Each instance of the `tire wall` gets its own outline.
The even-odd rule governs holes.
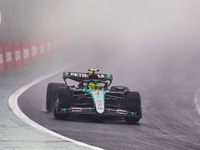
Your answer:
[[[66,20],[64,23],[62,17],[66,14],[63,14],[64,10],[64,6],[67,5],[67,1],[61,0],[57,1],[53,0],[1,0],[0,3],[1,22],[0,24],[0,72],[17,68],[31,64],[45,58],[52,56],[54,52],[62,48],[65,38],[64,39]]]

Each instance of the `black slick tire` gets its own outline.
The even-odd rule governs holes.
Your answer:
[[[55,99],[55,95],[58,87],[63,87],[66,85],[62,83],[49,83],[47,87],[46,100],[46,109],[48,112],[52,112],[54,107]]]
[[[131,123],[131,124],[139,122],[139,121],[142,117],[141,108],[141,101],[140,94],[138,92],[128,91],[125,93],[124,108],[125,110],[136,113],[139,118],[131,117],[124,117],[124,118],[127,123]]]
[[[70,115],[66,114],[60,114],[56,112],[58,112],[63,108],[70,108],[71,105],[72,93],[70,89],[66,87],[59,87],[56,94],[56,98],[54,110],[54,114],[55,118],[59,119],[63,120],[61,119],[65,119]]]

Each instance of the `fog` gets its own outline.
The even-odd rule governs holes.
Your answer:
[[[5,6],[9,4],[8,10],[14,10],[7,14],[15,16],[9,21],[14,20],[13,34],[7,34],[4,38],[1,33],[1,39],[8,37],[11,41],[28,40],[40,37],[40,36],[61,34],[65,36],[67,40],[65,51],[67,56],[70,50],[74,52],[73,56],[75,60],[79,60],[83,57],[91,56],[96,60],[80,70],[83,71],[89,67],[97,67],[103,72],[112,72],[118,80],[120,72],[125,72],[130,75],[134,73],[134,78],[138,79],[142,74],[144,78],[152,76],[151,81],[158,77],[163,68],[167,71],[171,72],[180,70],[192,60],[198,60],[200,44],[200,1],[196,0],[169,0],[165,1],[155,0],[150,1],[146,0],[141,1],[135,0],[103,0],[99,1],[91,0],[67,0],[52,1],[46,0],[41,1],[37,0],[33,1],[29,0],[11,1],[4,0]],[[3,27],[6,17],[2,15],[2,22],[0,27]],[[0,9],[5,8],[1,4]],[[22,27],[18,28],[19,23]],[[5,30],[4,33],[9,32]]]
[[[48,83],[53,82],[62,81],[62,71],[35,85],[26,91],[21,96],[21,105],[18,99],[19,106],[24,107],[24,112],[32,119],[47,128],[70,138],[107,149],[199,149],[199,116],[195,110],[194,99],[195,92],[199,88],[200,60],[200,0],[97,0],[34,0],[34,8],[41,8],[34,14],[36,26],[26,33],[33,36],[49,34],[62,34],[67,40],[63,49],[65,54],[63,59],[57,59],[52,63],[44,62],[49,66],[53,70],[54,63],[63,62],[63,66],[68,67],[65,71],[70,71],[86,72],[90,68],[95,68],[99,69],[101,73],[114,74],[113,85],[127,86],[133,91],[138,91],[141,96],[143,118],[139,124],[130,125],[126,125],[122,122],[114,121],[108,118],[109,121],[101,121],[100,117],[92,121],[83,117],[75,117],[75,119],[70,116],[68,120],[59,121],[53,118],[50,113],[46,113],[45,104],[46,88]],[[127,102],[125,93],[122,102],[126,109],[127,104],[136,105]],[[62,143],[49,139],[44,145],[50,147],[49,142],[54,143]],[[111,100],[118,101],[115,96],[111,96]],[[33,0],[23,0],[30,4]],[[36,70],[33,75],[38,74],[40,70]],[[134,101],[136,96],[131,94]],[[40,139],[33,141],[39,143]],[[42,71],[44,65],[40,65]],[[120,104],[115,106],[117,110]],[[138,111],[130,114],[138,114]],[[39,6],[41,1],[42,6]]]
[[[194,45],[191,49],[198,49],[198,43],[200,29],[199,28],[200,23],[199,14],[200,16],[199,6],[200,2],[196,1],[184,1],[180,0],[175,2],[173,1],[157,1],[152,1],[83,1],[70,1],[66,6],[66,13],[65,20],[67,23],[66,30],[78,39],[78,42],[91,46],[96,45],[99,47],[107,45],[116,45],[115,49],[118,47],[122,48],[128,52],[146,51],[150,50],[154,52],[159,51],[165,52],[170,50],[178,50],[183,49],[188,50],[187,46]]]
[[[99,67],[100,70],[113,73],[116,79],[120,79],[119,75],[125,72],[127,78],[135,78],[135,84],[139,83],[142,80],[150,84],[156,84],[165,72],[184,72],[183,77],[187,76],[187,72],[184,67],[192,60],[196,60],[199,55],[200,41],[200,8],[199,10],[200,2],[196,0],[189,1],[187,0],[175,0],[161,1],[157,0],[149,1],[121,1],[117,0],[101,1],[96,1],[88,0],[86,1],[68,1],[63,10],[64,18],[63,23],[66,27],[66,31],[68,37],[72,47],[80,52],[88,55],[95,56],[95,58],[94,67]],[[174,76],[171,73],[169,78],[179,80],[182,76]],[[118,84],[122,82],[117,81]]]
[[[145,55],[149,57],[147,54],[152,54],[153,59],[158,57],[157,54],[165,56],[168,54],[173,55],[178,55],[184,53],[183,55],[191,55],[198,50],[200,46],[199,42],[200,32],[200,18],[199,1],[185,1],[181,0],[173,1],[160,1],[156,0],[150,1],[94,1],[88,0],[86,1],[70,1],[65,5],[62,6],[66,9],[63,12],[64,16],[63,23],[66,27],[67,36],[75,41],[76,45],[79,45],[85,51],[90,50],[94,53],[102,51],[102,53],[109,52],[120,54],[125,54],[137,56]]]

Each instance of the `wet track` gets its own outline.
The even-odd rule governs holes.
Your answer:
[[[71,117],[66,120],[56,120],[52,114],[46,112],[45,105],[46,87],[49,82],[62,82],[62,72],[51,77],[35,85],[23,93],[19,98],[18,103],[22,111],[31,119],[43,126],[62,135],[91,145],[106,149],[118,150],[121,149],[125,150],[136,149],[156,149],[189,150],[200,149],[200,144],[199,140],[200,134],[200,118],[194,102],[194,96],[200,85],[200,73],[199,66],[200,64],[199,53],[194,54],[186,53],[181,55],[178,53],[171,55],[165,55],[165,57],[160,56],[147,61],[144,58],[136,56],[131,56],[133,59],[126,60],[125,57],[130,58],[131,57],[125,54],[119,58],[119,54],[115,55],[110,59],[111,57],[103,56],[96,61],[95,57],[71,67],[67,71],[79,71],[83,72],[92,67],[99,68],[101,73],[110,73],[114,75],[113,85],[124,85],[133,90],[139,91],[142,99],[143,117],[139,123],[132,125],[126,124],[122,118],[96,118],[85,116],[83,117],[79,116]],[[138,63],[140,58],[144,59]]]
[[[63,82],[62,77],[62,72],[40,82],[28,89],[19,97],[18,102],[20,108],[30,119],[47,128],[62,135],[100,148],[114,150],[200,150],[200,45],[200,0],[194,0],[186,1],[180,0],[156,1],[93,1],[89,0],[81,1],[61,1],[53,3],[47,0],[43,3],[50,6],[47,10],[42,6],[40,1],[17,2],[20,8],[19,10],[13,1],[9,2],[5,1],[5,6],[10,4],[9,8],[2,5],[2,24],[1,44],[33,39],[43,36],[59,35],[64,38],[58,42],[65,45],[61,50],[54,49],[55,55],[47,60],[41,60],[36,63],[16,69],[10,70],[0,73],[0,100],[1,104],[0,119],[0,147],[11,149],[60,149],[59,143],[62,149],[73,147],[75,149],[82,148],[64,140],[57,138],[33,128],[19,119],[12,112],[15,107],[9,107],[8,102],[9,96],[14,92],[23,86],[39,78],[65,67],[68,67],[66,71],[71,71],[84,72],[91,68],[98,68],[101,73],[113,74],[113,85],[122,85],[127,86],[134,91],[138,91],[141,95],[143,111],[143,117],[139,123],[132,125],[126,124],[122,118],[97,118],[86,116],[78,116],[70,117],[66,120],[59,120],[55,119],[52,113],[47,113],[45,106],[46,102],[46,90],[48,82]],[[24,15],[20,16],[16,15],[18,11]],[[27,20],[30,18],[35,24]],[[4,27],[9,28],[4,31]],[[6,26],[6,22],[10,24]]]

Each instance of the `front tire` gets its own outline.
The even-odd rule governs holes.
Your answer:
[[[58,87],[63,87],[66,85],[62,83],[49,83],[47,87],[46,100],[46,109],[48,112],[52,112],[52,111],[54,107],[55,97],[56,91]]]
[[[138,121],[142,118],[141,105],[141,101],[140,94],[138,92],[128,91],[125,93],[124,108],[124,109],[131,112],[136,113],[137,117],[138,118],[134,117],[124,117],[125,121],[128,123],[135,123],[140,122]]]
[[[72,93],[70,89],[65,87],[59,87],[56,94],[56,98],[54,110],[54,114],[55,118],[59,119],[63,120],[61,119],[65,119],[70,115],[66,114],[61,114],[57,113],[60,112],[62,108],[63,109],[70,108],[71,105]]]

